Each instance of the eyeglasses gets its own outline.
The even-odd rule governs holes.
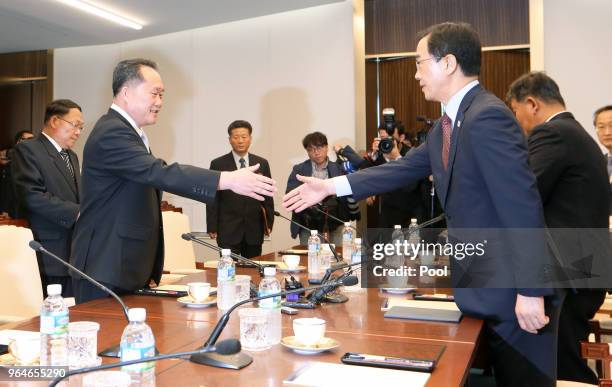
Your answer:
[[[314,146],[316,145],[311,145],[306,148],[307,150],[307,152],[312,153],[326,149],[327,145],[320,145]]]
[[[433,56],[432,57],[421,59],[415,60],[416,68],[419,69],[421,64],[422,63],[426,61],[434,59],[438,60],[440,59]]]
[[[82,131],[84,130],[84,123],[82,123],[78,125],[72,122],[66,120],[60,117],[57,118],[69,124],[74,128],[79,130]]]

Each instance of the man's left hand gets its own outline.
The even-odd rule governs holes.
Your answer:
[[[535,297],[530,297],[517,294],[515,309],[515,312],[520,326],[523,330],[537,335],[537,330],[542,328],[550,322],[549,317],[545,315],[544,300],[543,296]]]

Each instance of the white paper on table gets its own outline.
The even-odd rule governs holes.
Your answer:
[[[393,386],[406,386],[417,387],[424,386],[430,377],[430,373],[360,366],[333,363],[313,362],[303,367],[282,382],[286,385],[300,386],[335,387],[342,385],[347,385],[352,387]]]
[[[8,345],[11,339],[26,338],[40,338],[40,332],[17,330],[6,329],[8,330],[0,330],[0,344],[4,345]]]
[[[423,308],[439,310],[449,310],[460,311],[457,305],[455,302],[445,301],[414,300],[410,299],[406,299],[395,297],[389,297],[387,303],[380,309],[383,311],[387,311],[395,306],[408,307]]]

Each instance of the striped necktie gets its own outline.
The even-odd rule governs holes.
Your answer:
[[[62,149],[62,151],[58,152],[61,154],[60,155],[64,161],[69,172],[73,179],[75,178],[75,173],[72,165],[70,159],[68,152],[66,150]]]
[[[246,166],[245,160],[244,158],[240,158],[239,161],[240,165],[240,169],[245,168]]]

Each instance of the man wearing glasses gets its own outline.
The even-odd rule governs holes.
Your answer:
[[[68,259],[71,249],[72,232],[79,213],[80,168],[77,156],[71,149],[82,133],[84,123],[81,107],[71,100],[61,99],[51,102],[46,108],[43,130],[41,134],[33,140],[20,142],[15,148],[12,165],[12,171],[20,211],[29,222],[35,239],[52,252],[63,258]],[[72,282],[67,270],[64,266],[37,252],[44,296],[46,297],[46,284],[61,284],[63,297],[73,297]]]

